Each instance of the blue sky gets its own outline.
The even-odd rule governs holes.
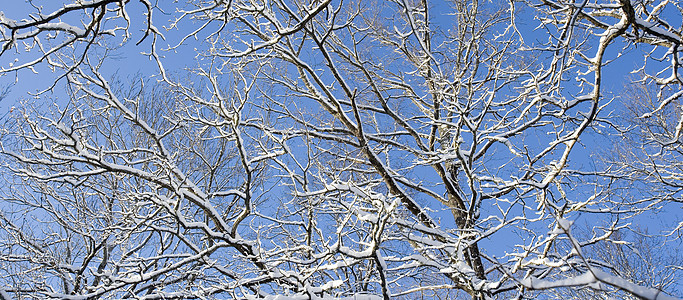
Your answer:
[[[156,80],[153,76],[157,73],[156,63],[138,53],[149,51],[151,42],[148,38],[139,45],[134,43],[142,37],[143,33],[132,31],[132,42],[126,43],[123,47],[109,54],[109,64],[105,65],[104,74],[129,79],[138,75]],[[649,49],[645,47],[637,48],[629,47],[627,52],[605,68],[605,82],[603,91],[606,96],[612,95],[621,96],[622,87],[627,84],[630,77],[629,72],[642,64],[642,57]],[[10,94],[0,104],[0,117],[13,106],[17,106],[22,98],[31,98],[26,93],[35,91],[37,85],[40,89],[51,82],[55,76],[43,67],[38,67],[38,74],[33,74],[27,70],[20,71],[19,79],[12,88]],[[594,164],[592,155],[600,151],[605,144],[601,135],[589,133],[582,140],[584,144],[575,148],[572,157],[572,163],[588,166]],[[188,40],[187,45],[179,48],[179,55],[172,55],[173,59],[165,59],[168,74],[182,73],[182,67],[196,65],[193,47],[194,40]],[[645,226],[656,229],[660,227],[659,222],[674,222],[681,218],[681,207],[673,205],[657,215],[646,214],[639,218],[638,222]],[[59,105],[67,102],[63,84],[58,84],[54,90],[43,95],[36,103],[41,103],[46,106],[53,102]],[[16,1],[1,8],[8,18],[18,19],[27,11],[21,10],[26,4],[20,1]],[[496,253],[496,246],[500,249],[499,255],[504,255],[510,248],[500,246],[500,236],[508,234],[508,231],[502,231],[492,237],[488,246],[488,240],[482,241],[483,248],[493,248],[492,253]],[[543,40],[545,37],[542,29],[532,31],[533,21],[529,21],[527,26],[519,27],[525,32],[527,43],[534,39]],[[0,87],[6,84],[13,85],[16,79],[10,76],[0,77]],[[180,31],[163,32],[168,36],[167,42],[177,41]],[[129,13],[135,17],[139,12],[134,10],[143,8],[139,3],[131,2],[133,6]],[[607,110],[619,111],[621,104],[618,97]],[[614,57],[621,46],[617,44],[612,46],[608,53],[609,57]],[[15,56],[7,56],[0,59],[0,65],[6,65],[13,60]],[[591,191],[583,191],[577,190],[570,193],[577,196],[589,195]],[[592,216],[583,216],[581,221],[593,223]],[[444,220],[448,219],[450,213],[444,212]],[[440,16],[436,15],[436,19],[450,17],[446,15]],[[518,240],[510,238],[509,243],[513,244]],[[139,23],[132,25],[132,28],[140,28]],[[567,86],[569,92],[577,87]],[[161,42],[161,48],[165,48],[167,43]]]

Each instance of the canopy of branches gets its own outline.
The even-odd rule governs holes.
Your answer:
[[[683,189],[682,36],[683,6],[668,0],[503,1],[353,0],[79,0],[43,1],[16,2],[0,14],[0,79],[37,92],[28,100],[4,99],[14,106],[2,119],[0,136],[0,299],[537,299],[602,298],[673,299],[683,296],[681,244]]]

